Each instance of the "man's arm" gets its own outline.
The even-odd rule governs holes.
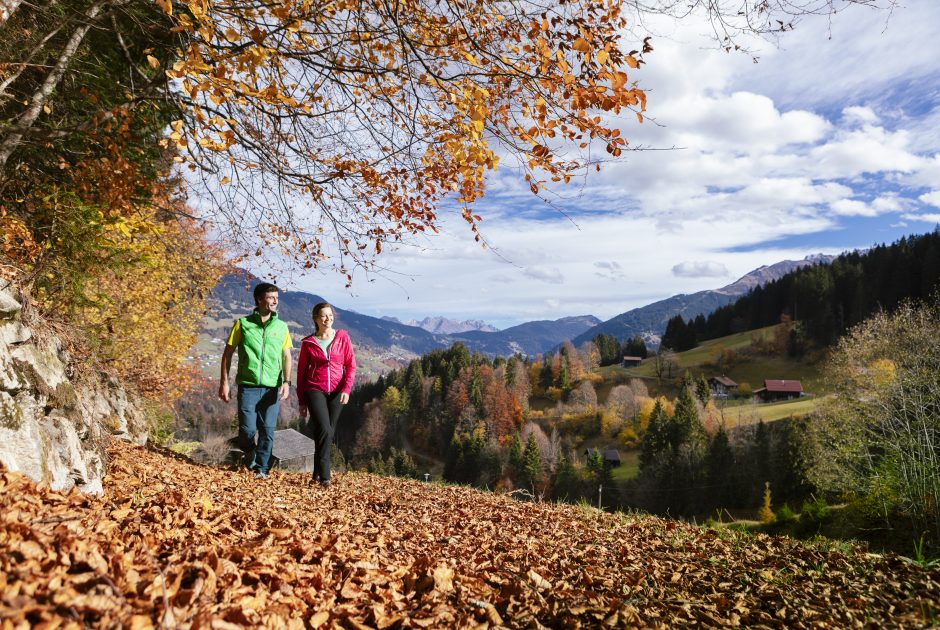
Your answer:
[[[284,379],[281,386],[280,399],[284,400],[290,395],[290,386],[292,367],[291,347],[290,346],[283,348],[283,369]]]
[[[233,355],[236,347],[231,345],[226,345],[223,354],[221,362],[221,367],[220,382],[218,394],[219,399],[226,402],[230,401],[230,393],[229,374]]]

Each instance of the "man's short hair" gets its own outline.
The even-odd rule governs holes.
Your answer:
[[[273,284],[264,282],[259,284],[253,289],[253,294],[256,305],[259,300],[263,298],[266,294],[273,292],[279,292],[278,287]]]

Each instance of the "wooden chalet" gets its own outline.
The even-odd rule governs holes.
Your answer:
[[[713,397],[718,398],[727,398],[735,394],[738,389],[738,384],[727,376],[713,376],[708,379],[708,384]]]
[[[798,398],[804,395],[802,386],[800,380],[780,380],[764,379],[764,387],[753,391],[754,396],[763,402],[771,402]]]
[[[635,367],[640,365],[643,359],[642,357],[636,356],[623,356],[622,363],[622,367]]]

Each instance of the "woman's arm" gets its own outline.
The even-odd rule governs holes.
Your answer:
[[[295,377],[296,379],[296,385],[299,407],[299,411],[302,416],[306,414],[306,405],[304,397],[306,382],[306,378],[307,364],[309,360],[308,353],[308,347],[310,346],[302,341],[298,361],[297,369]]]
[[[347,334],[345,336],[344,371],[343,380],[340,389],[343,393],[347,394],[347,398],[353,387],[355,375],[357,370],[357,365],[355,359],[352,343]]]

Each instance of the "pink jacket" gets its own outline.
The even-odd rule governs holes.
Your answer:
[[[330,393],[341,391],[347,393],[351,391],[357,367],[350,338],[345,330],[336,330],[335,337],[329,349],[329,357],[325,354],[312,334],[301,341],[297,373],[297,393],[300,404],[305,405],[305,391],[314,390]]]

